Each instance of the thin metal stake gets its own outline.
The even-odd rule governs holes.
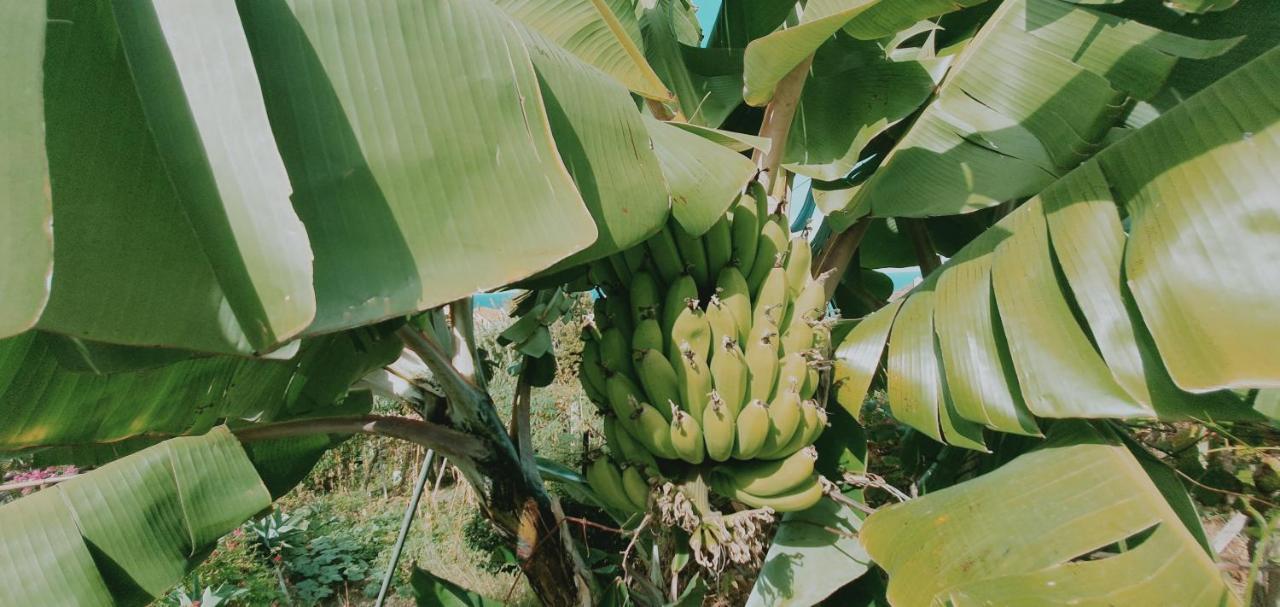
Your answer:
[[[423,464],[401,524],[396,542],[376,600],[375,607],[383,607],[390,586],[395,573],[414,514],[418,505],[428,477],[434,452],[433,450],[428,450],[425,456]]]

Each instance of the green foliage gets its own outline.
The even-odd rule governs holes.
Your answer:
[[[495,530],[493,525],[477,510],[467,520],[463,528],[463,537],[468,547],[482,554],[488,555],[488,559],[481,565],[483,570],[492,573],[515,573],[519,571],[519,566],[514,554],[506,545],[505,539]]]

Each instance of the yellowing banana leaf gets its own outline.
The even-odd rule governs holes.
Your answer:
[[[7,605],[144,605],[165,594],[197,561],[202,560],[216,539],[271,503],[269,495],[237,440],[224,428],[216,428],[204,436],[173,439],[27,497],[0,507],[0,601]]]
[[[748,158],[704,137],[674,126],[646,117],[645,121],[653,140],[653,144],[666,181],[671,200],[672,215],[686,232],[696,237],[706,232],[725,212],[755,174],[755,165]]]
[[[1175,35],[1132,21],[1058,0],[1006,0],[958,57],[936,95],[872,177],[858,188],[844,191],[843,202],[828,200],[826,204],[834,208],[833,227],[840,230],[862,215],[922,217],[970,212],[1036,193],[1101,149],[1110,128],[1121,119],[1129,96],[1148,99],[1156,93],[1179,58],[1206,58],[1227,51],[1237,40],[1207,41]]]
[[[807,4],[800,23],[794,27],[783,29],[752,41],[747,47],[744,68],[745,89],[744,98],[749,105],[762,106],[770,100],[779,81],[842,28],[858,39],[869,40],[891,35],[921,20],[979,4],[987,0],[813,0]]]
[[[755,149],[766,153],[770,150],[771,142],[769,138],[713,128],[684,122],[671,121],[666,123],[698,135],[738,152],[744,152]]]
[[[319,307],[311,332],[331,331],[416,311],[525,278],[596,242],[596,227],[557,151],[530,52],[511,18],[487,1],[453,0],[425,3],[388,0],[354,3],[333,0],[247,1],[237,3],[263,90],[274,134],[294,188],[293,203],[308,231],[315,256],[315,286]]]
[[[1077,443],[1059,442],[1019,457],[994,472],[913,500],[881,508],[864,522],[860,537],[870,556],[889,573],[888,598],[895,605],[1159,605],[1214,606],[1239,604],[1214,562],[1183,524],[1144,470],[1123,446],[1105,443],[1095,437]]]
[[[824,499],[806,511],[788,513],[783,516],[746,603],[746,607],[807,607],[818,604],[838,589],[866,573],[872,561],[856,537],[863,523],[860,514],[851,507],[830,499]]]
[[[1266,76],[1280,69],[1279,49],[1267,53],[1125,138],[1019,207],[960,251],[907,297],[894,323],[888,364],[890,408],[899,419],[935,438],[963,445],[938,425],[947,421],[934,389],[949,400],[959,417],[1000,431],[1035,434],[1030,415],[1058,418],[1257,419],[1259,414],[1233,391],[1273,387],[1280,378],[1280,354],[1275,348],[1280,295],[1266,260],[1280,256],[1280,208],[1265,199],[1280,186],[1268,167],[1280,158],[1280,82]],[[837,350],[837,369],[862,369],[856,376],[869,378],[884,342],[883,329],[852,332]],[[920,353],[925,351],[926,307],[930,307],[944,382]],[[842,383],[836,395],[846,409],[860,407],[869,380]],[[1130,229],[1126,235],[1120,215],[1127,212]]]
[[[346,333],[310,339],[293,359],[277,361],[223,356],[190,359],[162,366],[103,374],[70,370],[63,366],[57,337],[32,331],[0,342],[0,419],[0,453],[55,445],[67,447],[99,445],[142,436],[168,436],[204,432],[224,419],[278,420],[327,409],[345,394],[351,384],[371,370],[394,360],[401,346],[393,337],[374,341]]]
[[[607,73],[638,94],[653,99],[664,100],[670,97],[670,93],[648,63],[640,46],[641,36],[638,21],[628,2],[597,0],[493,0],[496,5],[530,28],[541,33],[581,59]]]
[[[268,133],[269,128],[238,17],[230,5],[215,2],[194,12],[145,3],[112,4],[103,0],[51,5],[45,47],[44,120],[56,237],[50,301],[39,324],[41,328],[105,342],[245,354],[272,350],[306,327],[315,311],[308,240],[289,203],[290,185]]]
[[[45,148],[42,98],[46,11],[46,3],[12,0],[0,4],[0,48],[4,49],[4,61],[0,61],[0,80],[6,83],[0,95],[0,166],[0,241],[0,313],[0,339],[27,330],[36,323],[47,301],[53,252],[49,179]]]

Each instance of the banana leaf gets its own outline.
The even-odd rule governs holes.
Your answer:
[[[1036,434],[1033,416],[1054,418],[1259,419],[1258,413],[1234,391],[1280,385],[1280,357],[1273,346],[1280,337],[1280,286],[1266,275],[1280,252],[1280,211],[1269,199],[1280,183],[1268,167],[1280,158],[1280,83],[1270,76],[1280,69],[1280,50],[1275,48],[1123,139],[1060,180],[998,222],[907,295],[900,312],[882,311],[855,329],[837,350],[838,399],[851,412],[859,408],[887,337],[892,344],[936,335],[939,348],[932,357],[943,372],[943,382],[922,357],[894,357],[892,345],[888,364],[890,407],[896,417],[938,440],[973,447],[970,435],[941,427],[954,418],[929,391],[936,389],[962,419],[1005,432]],[[932,314],[907,312],[932,306]]]
[[[221,426],[202,436],[170,440],[0,507],[0,603],[11,605],[144,605],[164,595],[189,569],[204,558],[218,538],[270,504],[270,497],[238,441]]]
[[[893,605],[1101,605],[1144,604],[1221,606],[1239,604],[1208,552],[1186,528],[1144,470],[1125,447],[1101,439],[1096,433],[1069,432],[981,477],[905,502],[881,508],[863,523],[860,538],[872,558],[889,573],[888,598]]]

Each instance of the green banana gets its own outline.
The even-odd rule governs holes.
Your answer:
[[[816,401],[809,399],[802,403],[805,415],[805,424],[808,431],[805,437],[805,444],[812,444],[816,442],[828,425],[828,417],[827,413]]]
[[[711,343],[714,345],[722,343],[723,339],[728,338],[736,343],[738,339],[737,324],[732,313],[716,295],[712,295],[704,314],[711,331]]]
[[[800,390],[801,397],[805,399],[813,398],[820,386],[821,377],[817,369],[811,363],[807,370],[804,382]]]
[[[705,287],[710,285],[710,277],[707,256],[700,239],[690,235],[680,226],[673,223],[671,230],[683,262],[683,269],[692,276],[699,287]]]
[[[722,398],[731,413],[730,417],[735,417],[746,404],[750,382],[750,374],[745,356],[732,339],[724,338],[712,354],[710,368],[713,386]]]
[[[814,337],[813,327],[807,322],[795,319],[790,324],[788,329],[782,337],[782,348],[784,353],[788,355],[801,353],[809,350],[813,347]]]
[[[768,410],[764,402],[759,400],[752,400],[738,415],[736,419],[736,441],[733,453],[735,459],[748,460],[754,458],[764,445],[770,426]]]
[[[728,483],[739,490],[756,496],[765,497],[781,495],[794,489],[808,481],[813,474],[818,455],[816,449],[811,447],[800,450],[784,459],[726,466],[718,469]]]
[[[752,316],[752,305],[748,286],[745,279],[737,267],[727,266],[718,275],[716,286],[716,295],[724,306],[729,310],[737,326],[737,333],[735,340],[740,344],[745,344],[751,328]]]
[[[714,391],[710,395],[710,402],[703,412],[702,419],[702,427],[707,454],[713,460],[719,462],[726,461],[732,455],[736,432],[735,417],[734,413],[724,401],[718,392]]]
[[[632,272],[618,254],[607,258],[605,262],[612,271],[615,281],[613,285],[616,290],[624,289],[633,276]]]
[[[593,491],[610,507],[630,513],[636,511],[635,506],[627,496],[621,474],[616,466],[606,458],[602,457],[592,462],[589,466],[587,472],[587,480]]]
[[[606,440],[615,459],[637,465],[657,469],[657,463],[653,456],[633,434],[633,430],[629,429],[623,422],[614,415],[605,416],[605,432]]]
[[[605,310],[612,327],[619,329],[625,336],[628,342],[634,330],[634,323],[632,322],[629,302],[629,298],[623,294],[619,294],[605,298]]]
[[[670,439],[674,449],[680,459],[695,465],[702,463],[705,456],[704,439],[703,432],[699,423],[695,418],[685,411],[677,410],[670,423]]]
[[[621,450],[621,441],[618,437],[619,432],[618,423],[616,416],[611,414],[606,414],[603,416],[602,427],[603,433],[605,437],[605,442],[609,449],[612,456],[620,461],[626,462],[630,461]]]
[[[682,275],[668,287],[661,310],[662,326],[665,335],[670,335],[673,327],[680,314],[685,311],[697,306],[699,298],[697,286],[692,277],[686,275]]]
[[[771,397],[775,385],[778,368],[778,352],[775,344],[776,336],[766,333],[748,344],[745,355],[750,375],[750,383],[749,398],[754,399],[765,400]]]
[[[621,480],[625,495],[635,507],[637,511],[643,511],[647,510],[650,487],[636,466],[630,466],[623,469],[621,475]]]
[[[592,403],[596,405],[599,410],[604,411],[609,410],[608,399],[606,394],[598,390],[590,383],[582,380],[581,385],[584,392]],[[587,364],[584,359],[583,368]]]
[[[642,352],[649,349],[653,349],[661,351],[664,349],[665,338],[658,320],[654,318],[647,318],[637,323],[632,339],[632,348],[633,352]]]
[[[711,329],[703,311],[695,307],[682,311],[675,321],[671,331],[671,341],[669,345],[669,354],[673,360],[678,356],[682,355],[686,347],[696,353],[698,360],[705,362],[709,358],[711,342]]]
[[[685,271],[676,242],[669,226],[666,226],[646,242],[654,268],[663,282],[670,285]]]
[[[669,361],[657,350],[649,349],[637,354],[636,369],[640,382],[649,398],[648,402],[655,403],[655,407],[668,420],[672,419],[671,408],[679,406],[680,398],[677,376]]]
[[[825,275],[817,279],[808,281],[799,292],[795,298],[792,307],[792,312],[788,321],[792,326],[802,322],[808,324],[821,320],[825,316],[826,300],[825,285],[830,276]]]
[[[628,377],[634,377],[631,361],[632,357],[629,341],[629,334],[625,334],[617,327],[612,327],[602,333],[599,353],[601,366],[610,373],[624,375]]]
[[[807,359],[799,353],[791,353],[784,356],[781,362],[775,392],[781,392],[785,390],[800,392],[806,382],[809,368]]]
[[[770,431],[766,441],[765,452],[769,452],[771,444],[780,446],[785,445],[795,436],[803,418],[800,396],[795,390],[785,389],[770,403],[768,408],[770,423]]]
[[[731,262],[737,265],[744,276],[749,275],[756,258],[761,232],[761,223],[765,217],[759,213],[754,196],[764,197],[763,189],[757,182],[753,182],[748,188],[749,195],[740,196],[737,204],[734,208],[731,229]]]
[[[760,496],[749,493],[723,483],[718,487],[724,494],[733,499],[755,508],[770,508],[777,512],[789,512],[805,510],[815,505],[822,498],[824,493],[818,476],[814,474],[790,491],[774,496]]]
[[[630,304],[631,318],[634,326],[649,318],[660,318],[662,304],[659,286],[653,276],[647,272],[640,272],[635,275],[630,284]]]
[[[803,236],[795,236],[790,240],[785,267],[786,271],[788,291],[792,298],[796,297],[811,279],[811,267],[812,255],[808,240]]]
[[[690,412],[698,421],[702,418],[709,398],[709,394],[713,388],[713,377],[710,372],[709,366],[704,362],[706,358],[699,358],[692,349],[682,350],[676,361],[675,370],[680,401],[685,411]]]
[[[731,222],[728,212],[719,218],[702,238],[706,253],[709,277],[717,277],[722,270],[729,262],[732,257],[732,243]]]
[[[621,257],[625,266],[629,271],[633,275],[644,270],[646,259],[646,247],[637,245],[625,250],[620,254],[612,257]]]
[[[807,401],[813,403],[812,407],[807,407],[802,403],[799,408],[800,416],[800,421],[789,440],[772,444],[767,438],[766,445],[757,456],[757,459],[766,460],[774,460],[787,457],[811,444],[810,436],[814,436],[815,427],[819,426],[818,410],[814,401]]]
[[[783,266],[781,257],[785,254],[788,238],[788,232],[781,215],[775,214],[770,216],[763,224],[760,235],[760,240],[756,252],[756,257],[747,276],[747,282],[753,293],[758,292],[766,276],[773,268]]]
[[[656,408],[647,403],[638,402],[632,399],[633,412],[631,418],[636,433],[636,437],[652,454],[665,459],[678,459],[678,455],[675,451],[672,444],[668,421]]]
[[[639,387],[624,374],[613,374],[607,381],[606,395],[611,408],[619,420],[620,424],[624,427],[630,428],[634,426],[630,421],[632,416],[635,412],[633,403],[639,400],[643,395]]]
[[[787,311],[788,298],[785,268],[775,267],[768,272],[754,299],[752,322],[753,328],[767,323],[775,327],[783,327],[782,323]]]
[[[584,386],[588,386],[597,393],[607,397],[606,377],[605,372],[600,363],[600,343],[594,339],[583,340],[583,348],[581,356],[580,372],[581,382]]]

